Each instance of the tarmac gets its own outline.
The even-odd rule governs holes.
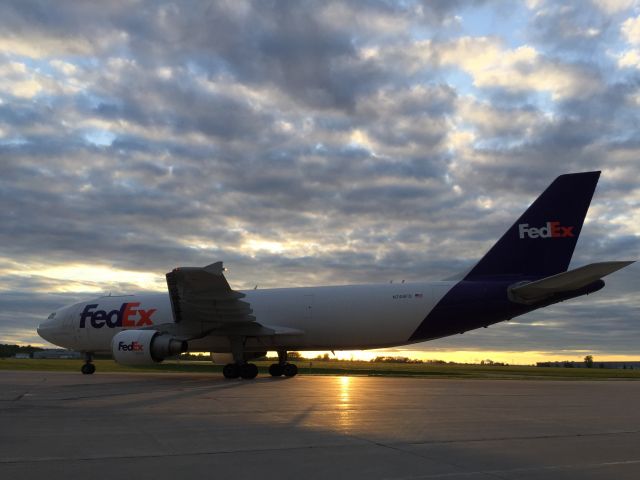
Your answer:
[[[253,381],[225,380],[214,375],[140,373],[126,374],[100,373],[90,376],[73,373],[0,371],[0,479],[112,478],[117,479],[162,479],[191,478],[199,475],[217,479],[434,479],[640,479],[640,381],[613,381],[474,380],[376,377],[302,376],[274,379],[262,376]]]

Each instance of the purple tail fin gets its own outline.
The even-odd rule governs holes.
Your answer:
[[[508,275],[512,276],[543,277],[553,275],[567,270],[598,180],[601,172],[591,172],[567,174],[557,177],[466,276],[464,280],[470,280]]]

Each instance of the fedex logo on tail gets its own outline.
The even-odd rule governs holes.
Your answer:
[[[123,303],[120,308],[109,312],[102,310],[96,310],[99,304],[92,304],[86,305],[80,316],[80,328],[85,328],[88,319],[92,328],[99,328],[106,326],[107,328],[126,327],[140,327],[153,325],[152,316],[158,309],[150,309],[146,310],[137,308],[141,304],[138,302],[131,302],[127,303]]]
[[[562,238],[573,237],[575,236],[573,232],[574,226],[563,226],[557,221],[552,222],[547,222],[545,226],[541,227],[531,227],[526,223],[518,225],[519,235],[519,239],[529,238],[533,239],[538,238]]]

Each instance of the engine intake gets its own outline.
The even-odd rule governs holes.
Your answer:
[[[187,351],[187,342],[176,339],[169,335],[161,333],[155,330],[125,330],[120,332],[113,337],[111,346],[114,359],[120,364],[129,365],[145,365],[162,362],[165,358],[182,353]]]

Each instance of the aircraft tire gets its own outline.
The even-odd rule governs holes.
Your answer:
[[[226,364],[223,368],[223,374],[226,379],[235,379],[239,377],[240,375],[240,369],[238,365],[233,363],[229,363],[231,364]]]
[[[244,379],[253,379],[257,376],[258,372],[258,369],[256,365],[252,363],[246,363],[242,365],[241,365],[239,371],[240,369],[240,376]]]
[[[278,377],[283,375],[283,368],[284,367],[279,364],[275,363],[269,366],[269,374],[274,377]]]
[[[94,373],[96,369],[95,365],[91,363],[84,363],[81,368],[81,372],[84,374],[89,375]]]
[[[297,365],[288,363],[284,365],[283,370],[283,374],[287,377],[292,377],[296,375],[297,375],[298,371]]]

